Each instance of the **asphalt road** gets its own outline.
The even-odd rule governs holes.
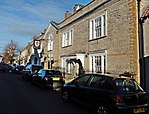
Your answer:
[[[26,80],[21,79],[21,76],[12,74],[4,73],[0,72],[0,114],[91,114],[92,112],[84,106],[80,105],[77,103],[72,103],[68,104],[62,101],[61,96],[61,92],[48,89],[46,90],[41,90],[40,88],[33,85],[29,82],[24,81]]]

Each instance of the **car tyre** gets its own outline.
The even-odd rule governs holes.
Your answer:
[[[97,109],[97,113],[100,114],[109,114],[108,107],[104,104],[99,104]]]
[[[70,97],[68,92],[67,91],[63,91],[62,94],[62,100],[67,103],[70,101]]]

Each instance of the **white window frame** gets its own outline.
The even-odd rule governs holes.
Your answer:
[[[73,59],[77,58],[74,56],[70,56],[72,57],[65,57],[61,58],[62,66],[62,68],[64,68],[66,73],[70,74],[72,70],[72,65],[71,64],[73,63],[67,63],[67,60]]]
[[[103,37],[107,35],[107,13],[104,13],[99,16],[91,20],[90,21],[90,40],[99,38]]]
[[[90,54],[89,57],[89,61],[90,63],[89,64],[90,72],[97,73],[103,73],[104,74],[105,73],[107,68],[106,69],[107,64],[107,60],[106,53],[99,53],[95,54]]]
[[[53,49],[53,36],[54,35],[50,34],[48,40],[48,51],[54,50]]]
[[[67,31],[62,34],[62,47],[71,46],[72,44],[73,34],[73,30],[71,29]]]

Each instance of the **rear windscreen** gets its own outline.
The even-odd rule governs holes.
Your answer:
[[[34,66],[32,67],[33,73],[34,71],[38,71],[43,68],[41,67],[43,66]]]
[[[50,71],[49,72],[48,70],[47,75],[51,75],[62,76],[62,73],[60,71],[56,71],[52,70]]]
[[[127,92],[132,92],[139,91],[143,91],[143,90],[134,80],[128,79],[124,79],[126,78],[122,79],[121,78],[119,79],[115,79],[115,83],[117,87],[121,89],[122,91]]]

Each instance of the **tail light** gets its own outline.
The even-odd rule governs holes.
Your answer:
[[[116,95],[114,95],[113,97],[112,95],[112,99],[117,103],[119,103],[123,101],[123,100],[122,96]]]

